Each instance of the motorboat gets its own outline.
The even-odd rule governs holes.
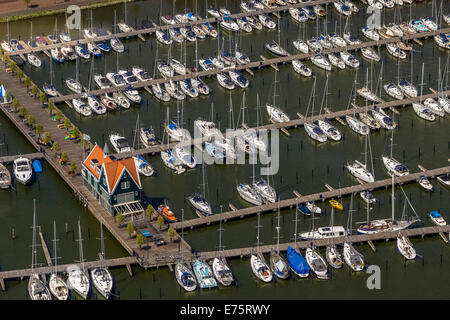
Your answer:
[[[361,122],[368,126],[370,130],[379,130],[381,127],[379,123],[371,116],[367,113],[359,113],[358,115]]]
[[[198,91],[192,86],[190,81],[188,80],[190,79],[184,79],[186,80],[182,80],[179,82],[181,90],[188,96],[193,98],[198,97]]]
[[[236,51],[235,55],[236,61],[240,64],[244,65],[247,64],[251,62],[248,56],[243,53],[239,51]]]
[[[365,182],[369,183],[373,183],[375,180],[373,174],[368,170],[367,169],[366,165],[363,164],[357,160],[355,160],[353,164],[347,164],[346,167],[351,174],[357,178]]]
[[[254,29],[258,30],[262,30],[263,26],[259,20],[254,17],[250,16],[247,16],[246,19],[250,26]]]
[[[269,117],[271,121],[277,123],[281,123],[290,121],[290,118],[282,111],[278,108],[269,104],[267,104],[266,107]]]
[[[122,86],[126,86],[127,84],[123,76],[122,75],[118,73],[111,72],[106,74],[106,78],[111,82],[111,84],[117,87]]]
[[[349,267],[354,271],[358,272],[364,270],[365,266],[364,258],[362,254],[361,254],[355,249],[351,243],[346,242],[345,244],[344,242],[344,247],[343,252],[344,260]]]
[[[218,282],[224,286],[230,286],[235,281],[230,267],[229,267],[224,258],[222,259],[221,259],[217,257],[213,259],[212,263],[212,267],[213,273]]]
[[[363,98],[376,103],[381,103],[381,99],[367,87],[362,87],[364,88],[357,89],[357,93]]]
[[[414,19],[409,22],[409,26],[415,30],[415,31],[419,33],[422,32],[427,32],[429,31],[427,26],[424,24],[422,20]]]
[[[194,122],[194,126],[198,129],[199,129],[202,135],[209,139],[213,136],[220,136],[222,135],[221,131],[217,128],[214,122],[207,121],[201,120],[195,120]]]
[[[210,93],[209,87],[199,78],[198,77],[196,78],[191,78],[190,82],[194,89],[196,89],[200,94],[207,95]]]
[[[204,71],[207,71],[215,69],[216,67],[210,59],[200,59],[199,62],[200,65]]]
[[[111,47],[115,52],[119,53],[123,53],[125,49],[123,44],[120,39],[119,39],[115,37],[110,39],[110,43]]]
[[[180,162],[184,165],[190,168],[195,168],[197,164],[196,160],[195,160],[190,151],[191,150],[186,147],[182,147],[180,146],[173,149],[172,148],[172,153],[175,157]]]
[[[378,62],[382,59],[381,58],[380,56],[373,48],[369,47],[364,47],[366,48],[361,48],[361,53],[366,59],[371,60]]]
[[[347,46],[345,39],[340,36],[334,32],[333,32],[329,34],[328,37],[333,45],[336,47],[343,47]]]
[[[320,52],[322,49],[322,47],[318,40],[315,38],[311,38],[313,39],[308,39],[306,42],[309,48],[312,52]]]
[[[323,258],[315,249],[311,248],[307,248],[306,251],[305,257],[310,267],[310,268],[316,275],[319,279],[328,279],[328,269],[325,261]]]
[[[239,31],[239,26],[237,22],[235,20],[228,16],[224,16],[226,17],[223,17],[219,24],[222,27],[226,30],[229,31]]]
[[[204,32],[205,32],[210,36],[214,38],[216,38],[218,35],[218,33],[216,29],[208,22],[205,23],[201,25],[201,26]]]
[[[399,176],[405,176],[409,174],[410,173],[408,168],[395,159],[391,157],[387,156],[382,156],[383,163],[386,168],[390,174],[394,173],[394,175]]]
[[[80,57],[84,59],[90,59],[91,54],[90,53],[87,49],[85,45],[80,44],[76,44],[74,48],[75,48],[75,53]]]
[[[269,258],[270,262],[270,267],[273,274],[278,278],[282,279],[286,279],[288,278],[290,274],[290,270],[288,264],[284,258],[280,253],[272,251]]]
[[[127,139],[117,133],[112,133],[109,135],[109,139],[114,148],[117,153],[126,153],[131,152],[131,148]]]
[[[247,88],[249,85],[249,81],[240,71],[236,70],[230,70],[229,73],[229,75],[232,81],[237,85],[242,88]]]
[[[169,168],[170,169],[175,171],[175,173],[180,174],[184,173],[186,170],[182,165],[172,154],[170,149],[168,149],[166,153],[166,151],[162,151],[161,154],[161,158],[165,166]],[[176,220],[175,216],[173,215],[173,211],[169,218],[167,215],[171,212],[169,208],[169,210],[166,214],[165,220],[169,220],[169,222],[175,222]]]
[[[435,99],[431,98],[428,98],[423,101],[424,106],[431,110],[434,114],[442,117],[445,116],[445,112],[444,110],[438,103]]]
[[[216,18],[220,18],[221,16],[220,12],[215,8],[211,8],[207,10],[207,13],[212,16]]]
[[[244,31],[248,33],[249,33],[253,30],[250,24],[246,21],[245,17],[243,18],[238,18],[237,17],[236,22],[239,27],[239,29]]]
[[[371,111],[375,121],[382,127],[388,130],[393,130],[396,126],[396,125],[392,119],[392,118],[387,115],[382,110],[381,108],[378,112],[378,110],[375,109]]]
[[[300,39],[296,40],[294,40],[293,43],[294,47],[299,51],[303,53],[307,53],[309,52],[309,48],[307,44],[307,43]]]
[[[292,63],[294,70],[298,73],[303,76],[308,77],[312,76],[312,70],[307,66],[299,60],[293,60]]]
[[[383,87],[386,93],[391,97],[395,99],[400,100],[404,98],[403,92],[402,91],[399,86],[392,82],[386,83],[388,84],[383,85]]]
[[[327,36],[321,35],[317,38],[317,40],[323,49],[331,49],[333,48],[333,44],[332,43],[328,38]]]
[[[72,91],[79,94],[82,92],[82,87],[79,81],[74,80],[76,79],[71,78],[67,78],[65,82],[66,82],[66,86]]]
[[[68,287],[74,290],[84,299],[86,299],[88,295],[90,287],[90,284],[89,279],[86,275],[81,269],[78,268],[74,268],[70,270],[69,269],[68,274],[67,283]]]
[[[333,3],[337,12],[345,16],[350,16],[352,12],[349,6],[341,2],[337,1]]]
[[[411,83],[405,79],[402,79],[398,84],[399,87],[405,96],[410,97],[417,97],[418,93],[418,92],[415,86]]]
[[[138,157],[133,157],[133,159],[137,168],[139,173],[143,175],[148,177],[153,175],[154,171],[153,167],[152,167],[148,161],[144,159],[141,155],[136,156]]]
[[[99,100],[96,96],[89,95],[87,99],[88,103],[88,105],[91,109],[91,110],[97,114],[105,114],[107,110],[106,109],[106,108]]]
[[[412,244],[408,238],[404,236],[399,235],[397,238],[397,246],[398,250],[407,260],[411,260],[415,259],[417,254],[412,245]]]
[[[101,50],[95,43],[91,42],[87,43],[87,51],[91,54],[96,57],[100,57],[102,55]]]
[[[367,190],[365,191],[360,192],[360,196],[366,203],[371,204],[375,203],[376,201],[376,199],[370,191]]]
[[[107,299],[109,299],[110,296],[112,291],[113,285],[113,281],[112,276],[109,270],[105,267],[98,267],[90,270],[90,272],[92,280],[94,286],[101,294],[101,295]]]
[[[331,266],[336,269],[339,269],[343,267],[343,260],[341,255],[336,245],[328,245],[326,248],[326,259],[327,261],[330,265]]]
[[[344,38],[348,45],[358,45],[362,44],[362,41],[356,37],[352,35],[349,33],[344,32],[343,34],[343,38]]]
[[[202,216],[209,216],[213,214],[211,206],[208,201],[203,195],[199,194],[195,194],[195,195],[187,197],[187,199],[189,202],[198,213]]]
[[[113,92],[113,99],[117,106],[119,106],[124,109],[129,109],[131,105],[130,102],[123,93],[119,92]]]
[[[148,72],[141,68],[137,67],[133,67],[132,70],[132,72],[136,78],[140,81],[145,82],[145,81],[149,81],[152,79],[148,73]]]
[[[227,74],[222,72],[217,74],[217,79],[220,85],[225,88],[225,89],[232,90],[235,88],[235,84]]]
[[[32,165],[30,160],[24,157],[20,157],[16,159],[15,159],[13,163],[13,168],[14,176],[17,180],[18,181],[23,184],[26,185],[31,181],[33,173]]]
[[[413,102],[412,105],[415,112],[419,117],[425,120],[430,121],[435,121],[436,119],[436,117],[434,113],[429,109],[422,104],[420,103]]]
[[[266,283],[271,282],[273,277],[272,273],[270,269],[265,261],[260,255],[252,254],[250,260],[252,270],[256,277]]]
[[[326,142],[327,140],[327,136],[321,128],[317,125],[313,123],[309,123],[305,122],[304,124],[304,128],[306,132],[312,139],[317,141],[320,142]]]
[[[258,14],[258,18],[261,23],[264,27],[266,27],[270,29],[275,29],[277,25],[267,14]]]
[[[54,61],[61,63],[65,61],[63,54],[61,52],[59,47],[55,47],[50,50],[51,56]]]
[[[290,8],[289,11],[290,14],[293,19],[301,23],[308,21],[308,17],[302,8]]]
[[[163,44],[170,45],[174,42],[173,41],[168,30],[156,30],[155,33],[156,37],[159,42]],[[184,28],[180,28],[180,33],[181,31]]]
[[[221,61],[227,65],[234,65],[236,62],[236,58],[230,53],[226,50],[222,50],[220,53],[219,58]]]
[[[124,89],[123,93],[127,99],[128,98],[131,102],[138,104],[141,103],[142,98],[141,97],[136,89],[132,86],[128,86]]]
[[[168,204],[164,203],[166,204],[159,205],[158,208],[158,212],[167,222],[171,223],[176,222],[178,221],[174,213],[170,208]]]
[[[261,179],[258,179],[260,180],[254,182],[253,185],[253,190],[257,192],[262,200],[265,202],[271,203],[275,203],[277,198],[277,194],[274,188],[268,184],[265,180]]]
[[[97,75],[94,75],[94,80],[98,87],[99,87],[102,89],[106,89],[110,88],[110,86],[111,82],[105,77],[99,74],[95,74]]]
[[[115,111],[117,108],[117,106],[113,99],[106,94],[100,96],[100,100],[103,105],[104,105],[108,112],[109,111]]]
[[[33,53],[29,53],[28,55],[27,53],[27,60],[30,64],[31,65],[37,68],[41,67],[42,63],[40,59],[34,54]]]
[[[175,264],[175,274],[177,281],[182,288],[189,292],[195,291],[197,287],[197,282],[195,277],[193,273],[188,266],[184,263],[179,262]]]
[[[66,60],[68,60],[72,61],[76,59],[77,57],[77,56],[74,50],[71,46],[62,46],[60,50],[62,55],[63,55]]]
[[[361,30],[364,36],[371,40],[375,41],[379,41],[380,40],[380,36],[376,29],[372,28],[370,28],[367,26],[361,29]]]
[[[308,232],[302,233],[299,235],[302,239],[311,240],[326,239],[339,237],[343,237],[347,235],[347,233],[344,228],[345,227],[339,226],[332,226],[328,227],[322,227],[312,231]]]
[[[350,128],[355,132],[362,135],[366,135],[369,134],[370,130],[370,128],[365,124],[354,117],[346,114],[345,119]]]
[[[327,58],[328,56],[328,59],[332,65],[340,69],[345,69],[346,65],[345,63],[340,57],[339,53],[335,52],[331,53],[328,53]]]
[[[429,216],[434,224],[439,226],[443,226],[447,225],[446,221],[445,220],[438,211],[431,211],[429,215]]]
[[[201,260],[196,260],[193,264],[193,268],[194,274],[195,274],[199,284],[200,288],[204,289],[205,288],[210,288],[217,287],[217,283],[208,264]]]
[[[130,85],[137,84],[138,80],[136,76],[131,72],[133,71],[125,70],[119,70],[119,72],[118,72],[124,79],[126,83]]]
[[[143,143],[146,148],[159,144],[159,139],[156,138],[153,128],[140,128],[140,130],[139,134],[141,142]]]
[[[176,141],[182,141],[189,137],[190,136],[188,131],[185,129],[178,127],[178,126],[175,122],[171,121],[166,127],[166,130],[170,138],[171,138]]]
[[[152,85],[151,86],[152,91],[156,98],[164,102],[169,102],[171,98],[167,91],[166,91],[161,83],[157,83]]]
[[[288,245],[287,250],[287,261],[291,270],[298,276],[302,278],[305,278],[309,276],[310,271],[310,267],[304,257],[295,249]]]
[[[396,43],[387,43],[386,45],[387,51],[393,56],[402,59],[406,59],[406,52],[401,49],[400,49]]]
[[[433,186],[430,182],[425,175],[421,175],[417,180],[418,184],[423,188],[428,191],[433,191]]]
[[[360,64],[359,60],[357,59],[355,55],[352,54],[347,51],[342,51],[341,53],[340,51],[340,56],[347,66],[354,68],[358,68]]]
[[[255,205],[262,205],[263,201],[260,195],[251,185],[247,184],[241,184],[236,187],[237,190],[239,195],[245,200]]]
[[[276,41],[272,40],[271,42],[266,44],[265,47],[272,53],[278,56],[284,57],[288,55],[287,51],[279,45]]]
[[[166,78],[170,78],[174,76],[174,70],[171,65],[164,61],[165,62],[160,62],[157,67],[158,71],[160,72],[162,76]]]
[[[48,289],[45,285],[40,278],[38,274],[34,273],[30,276],[28,284],[28,291],[29,295],[32,300],[52,300],[50,293]]]
[[[440,182],[444,185],[448,187],[449,185],[450,187],[450,176],[449,174],[445,175],[446,174],[439,176],[438,175],[437,180]]]
[[[92,115],[92,111],[88,105],[81,99],[73,98],[72,100],[72,104],[75,111],[84,116],[88,116]]]
[[[11,175],[8,169],[4,165],[0,163],[0,189],[7,189],[11,187]]]
[[[426,17],[421,19],[422,23],[430,30],[432,31],[436,31],[438,28],[437,24],[435,23],[431,17]]]
[[[321,54],[317,54],[317,55],[311,57],[311,62],[318,67],[324,69],[328,71],[331,71],[331,65],[329,61],[322,55]]]

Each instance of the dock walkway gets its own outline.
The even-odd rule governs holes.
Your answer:
[[[0,163],[11,163],[15,160],[20,157],[24,157],[30,160],[31,161],[36,160],[40,160],[45,159],[45,158],[44,154],[37,152],[38,153],[21,154],[17,155],[5,156],[1,156],[0,159]]]

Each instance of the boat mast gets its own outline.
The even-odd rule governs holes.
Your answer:
[[[32,239],[32,257],[31,268],[33,274],[34,272],[34,266],[36,262],[37,257],[36,248],[36,216],[35,203],[35,199],[33,199],[33,225],[32,230],[33,228],[32,234],[33,238]]]
[[[278,200],[277,204],[278,202],[277,223],[276,229],[277,233],[277,253],[278,255],[280,251],[279,248],[280,232],[280,203]]]
[[[259,211],[257,215],[258,217],[257,232],[257,253],[259,253],[260,236],[260,231],[259,233],[260,225],[260,213]]]
[[[297,247],[296,245],[297,239],[297,230],[298,214],[298,205],[296,206],[295,215],[295,221],[294,238],[294,249],[298,248]]]
[[[56,241],[57,243],[58,239],[56,239],[56,223],[54,219],[54,238],[53,242],[54,248],[54,259],[53,257],[54,263],[54,274],[57,274],[57,261],[58,257],[57,256],[57,250]]]
[[[394,221],[394,173],[391,173],[392,179],[392,209],[391,207],[392,212],[392,216],[391,219],[393,223]]]
[[[79,240],[79,248],[80,262],[82,266],[82,270],[84,274],[85,272],[84,264],[83,249],[82,244],[81,231],[80,220],[78,220],[78,224]]]
[[[421,88],[420,99],[420,103],[422,103],[422,98],[423,88],[423,84],[424,68],[424,63],[422,63],[422,69],[421,84]]]

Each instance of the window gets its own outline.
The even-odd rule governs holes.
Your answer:
[[[121,188],[122,190],[126,190],[126,189],[130,188],[130,182],[128,181],[126,182],[122,182],[121,184]]]

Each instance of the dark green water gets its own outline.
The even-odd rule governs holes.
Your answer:
[[[406,264],[398,253],[395,242],[376,243],[377,254],[364,244],[357,249],[366,256],[367,263],[379,265],[382,271],[382,290],[367,290],[366,285],[367,273],[354,274],[345,269],[333,272],[332,280],[320,281],[316,279],[277,281],[269,285],[262,285],[253,278],[248,259],[233,259],[229,261],[238,282],[238,287],[197,292],[190,294],[182,292],[168,269],[146,271],[134,268],[135,276],[131,278],[125,268],[112,269],[116,292],[123,299],[187,299],[272,298],[282,299],[315,298],[425,298],[447,297],[450,258],[447,246],[437,236],[412,240],[416,249],[422,257]],[[50,247],[54,220],[58,229],[60,263],[70,263],[78,258],[78,245],[72,234],[79,218],[82,224],[84,255],[87,260],[97,259],[99,230],[98,222],[84,209],[50,167],[44,163],[44,171],[30,187],[18,186],[17,191],[0,191],[1,240],[0,259],[1,271],[27,267],[30,263],[30,253],[33,198],[37,199],[38,221]],[[292,198],[292,189],[304,194],[320,192],[326,183],[336,188],[358,183],[343,168],[344,163],[357,159],[363,162],[364,140],[346,127],[336,124],[344,135],[343,141],[318,145],[309,138],[302,128],[290,131],[291,137],[280,136],[280,172],[271,179],[282,199]],[[409,107],[394,117],[400,127],[394,132],[394,156],[415,172],[419,163],[428,169],[448,165],[450,123],[448,117],[432,123],[424,123]],[[142,124],[154,126],[162,138],[162,126],[169,109],[171,119],[177,117],[176,102],[162,103],[142,91],[142,105],[123,112],[81,119],[72,109],[62,106],[64,113],[96,142],[103,146],[108,133],[112,130],[122,132],[131,142],[138,114]],[[142,180],[144,189],[149,197],[166,197],[177,216],[184,209],[186,220],[198,217],[183,200],[196,190],[201,180],[201,169],[191,170],[182,175],[175,175],[163,166],[159,156],[148,158],[159,174]],[[228,210],[228,202],[240,207],[249,206],[234,193],[236,183],[251,181],[252,165],[207,166],[209,196],[215,211]],[[127,52],[118,56],[111,53],[95,60],[95,72],[103,73],[115,69],[118,61],[120,69],[139,65],[153,73],[154,58],[166,59],[169,47],[158,44],[152,36],[145,43],[138,39],[124,40]],[[223,130],[229,127],[229,94],[212,79],[206,79],[213,92],[210,96],[186,100],[183,109],[183,126],[193,132],[193,121],[199,118],[211,119],[211,103],[214,103],[214,119]],[[290,64],[280,66],[277,104],[293,118],[298,111],[305,115],[313,81],[301,77],[294,72]],[[273,92],[274,70],[267,68],[255,72],[248,90],[236,89],[231,92],[236,124],[243,94],[245,90],[248,110],[245,121],[251,126],[256,125],[256,94],[259,93],[261,106],[270,100]],[[435,192],[430,195],[415,184],[405,185],[404,189],[422,220],[418,225],[431,225],[425,214],[430,210],[438,210],[450,222],[449,191],[433,180]],[[442,70],[449,56],[429,39],[420,47],[415,46],[413,74],[415,85],[420,82],[421,63],[425,62],[424,93],[431,87],[436,88],[439,56]],[[278,38],[278,32],[263,30],[232,39],[225,33],[218,46],[228,48],[234,40],[253,61],[261,55],[270,56],[263,47],[266,42]],[[343,110],[347,108],[355,71],[348,69],[329,73],[329,107],[333,110]],[[255,242],[257,218],[253,217],[224,224],[223,240],[227,248],[252,246]],[[32,148],[4,115],[0,115],[0,155],[33,152]],[[310,37],[317,33],[316,23],[297,24],[287,14],[281,17],[281,41],[290,52],[296,52],[291,41],[304,33]],[[184,232],[185,238],[196,251],[215,250],[218,238],[217,225]],[[128,21],[139,28],[141,20],[147,17],[157,22],[161,1],[140,1],[127,5]],[[388,177],[381,161],[381,154],[388,151],[390,131],[371,132],[371,143],[374,160],[375,178],[380,179]],[[385,218],[391,215],[390,189],[373,193],[378,200],[371,213],[371,218]],[[115,9],[118,18],[123,17],[124,6],[114,6],[93,11],[94,23],[111,29]],[[55,87],[67,93],[63,80],[75,76],[75,63],[53,64]],[[1,299],[26,299],[26,281],[7,281],[7,292],[0,293]],[[381,53],[384,63],[383,82],[397,80],[397,62],[382,48]],[[274,241],[274,214],[269,213],[261,216],[263,243],[268,244]],[[293,210],[282,210],[282,242],[289,241],[294,231]],[[25,64],[24,71],[39,85],[49,79],[49,63],[46,58],[45,66],[37,70]],[[33,19],[34,35],[52,33],[56,17]],[[11,37],[28,40],[30,32],[29,21],[10,23]],[[207,39],[198,41],[198,57],[212,56],[217,50],[218,41]],[[109,258],[124,256],[125,252],[111,235],[107,233],[106,250]],[[319,108],[325,81],[325,71],[312,67],[317,75],[316,114]],[[343,29],[345,21],[329,8],[327,31]],[[366,220],[365,204],[357,197],[354,202],[353,222]],[[349,23],[352,33],[358,35],[366,17],[361,10]],[[320,203],[324,214],[314,220],[315,227],[329,225],[331,207]],[[412,7],[412,17],[431,16],[431,2]],[[400,63],[400,77],[409,77],[411,73],[411,56]],[[81,62],[80,79],[87,87],[91,62]],[[188,66],[195,66],[195,45],[188,42],[186,58]],[[405,197],[397,187],[395,212],[398,218],[401,214]],[[362,86],[369,64],[358,55],[363,64],[358,71],[358,81]],[[298,230],[310,230],[312,218],[300,216]],[[336,213],[335,223],[346,226],[348,213]],[[163,1],[162,14],[172,13],[171,1]],[[172,45],[171,54],[181,59],[180,44]],[[373,67],[374,81],[378,77],[381,63],[374,63]],[[387,10],[384,17],[388,23],[393,20],[394,10]],[[59,15],[58,30],[63,30],[64,15]],[[234,12],[238,11],[238,1],[227,5]],[[405,20],[411,14],[406,6],[401,13]],[[0,35],[6,35],[6,25],[0,25]],[[262,109],[262,122],[267,123],[266,110]],[[179,2],[176,11],[181,13],[185,4]],[[347,210],[350,198],[343,198],[344,205]],[[319,32],[324,29],[324,20],[320,19]],[[82,22],[87,26],[87,14],[83,14]],[[16,238],[12,241],[11,232],[14,227]],[[449,5],[446,1],[443,12],[448,12]],[[193,1],[188,1],[186,6],[194,8]],[[225,1],[217,1],[217,6],[225,5]],[[67,222],[69,233],[64,231]],[[41,254],[39,261],[46,261]]]

